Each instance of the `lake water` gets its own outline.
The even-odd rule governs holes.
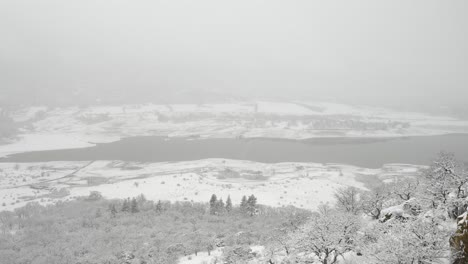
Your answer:
[[[156,136],[126,138],[116,142],[101,144],[88,148],[30,152],[16,154],[0,159],[0,162],[34,162],[57,161],[110,160],[138,161],[143,162],[186,161],[210,158],[219,158],[249,160],[268,163],[289,162],[342,163],[371,168],[377,168],[386,163],[403,163],[427,165],[440,151],[454,152],[459,160],[468,161],[468,134],[453,134],[451,135],[415,137],[376,139],[342,138],[315,139],[305,140],[289,140],[258,138],[248,139],[197,139],[154,137]]]

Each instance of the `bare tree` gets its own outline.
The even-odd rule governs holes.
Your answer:
[[[391,190],[394,195],[404,201],[407,201],[414,197],[418,190],[419,184],[419,179],[415,178],[407,178],[403,179],[395,179],[393,183],[391,184],[392,190]]]
[[[354,214],[358,214],[361,209],[359,198],[360,194],[357,188],[351,187],[346,187],[348,188],[343,188],[338,190],[334,195],[335,198],[337,202],[336,205],[337,208],[342,211]]]
[[[370,216],[375,219],[379,219],[383,208],[386,201],[388,200],[391,193],[387,185],[383,185],[373,189],[369,192],[363,194],[361,200],[361,206],[363,211]]]

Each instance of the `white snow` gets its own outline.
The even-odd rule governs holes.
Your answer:
[[[178,263],[181,264],[213,264],[220,260],[222,255],[222,248],[218,248],[214,250],[213,250],[210,255],[206,252],[201,252],[196,255],[194,254],[180,258]]]
[[[73,148],[80,148],[94,146],[93,142],[101,142],[101,143],[114,141],[120,139],[117,137],[87,137],[77,133],[35,133],[33,134],[27,134],[21,135],[18,141],[5,145],[0,145],[0,157],[16,153],[33,151],[62,149]]]
[[[449,117],[436,117],[418,113],[409,113],[377,108],[353,106],[333,103],[287,102],[259,102],[249,103],[242,102],[226,104],[186,104],[164,105],[146,104],[140,105],[100,106],[84,108],[73,107],[49,109],[43,108],[26,108],[13,113],[14,120],[33,120],[31,126],[23,128],[15,141],[5,145],[0,145],[0,156],[26,151],[86,147],[96,143],[101,143],[115,141],[124,137],[157,135],[174,137],[193,136],[208,138],[262,137],[275,138],[300,139],[323,137],[390,137],[447,134],[468,132],[468,122]],[[32,119],[38,111],[42,111],[42,119]]]
[[[415,166],[413,170],[408,169],[409,165],[387,165],[380,169],[369,169],[337,164],[285,163],[267,164],[248,161],[217,159],[207,159],[187,162],[143,163],[115,161],[73,162],[17,163],[0,163],[0,197],[5,204],[0,210],[11,210],[32,201],[46,203],[88,195],[92,191],[99,191],[107,198],[122,198],[133,197],[143,194],[149,199],[156,200],[207,202],[213,193],[225,199],[229,194],[236,205],[244,195],[255,194],[261,204],[277,207],[292,205],[297,207],[314,210],[322,203],[334,203],[333,193],[340,187],[349,186],[365,189],[365,185],[358,176],[365,175],[381,180],[392,177],[398,174],[402,176],[414,175],[414,171],[421,167]],[[60,189],[68,190],[69,194],[56,195]]]

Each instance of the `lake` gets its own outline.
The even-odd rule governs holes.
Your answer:
[[[110,160],[149,162],[184,161],[211,158],[218,158],[248,160],[267,163],[290,162],[342,163],[371,168],[377,168],[387,163],[403,163],[427,165],[440,151],[454,152],[457,158],[464,161],[468,161],[468,134],[452,134],[450,135],[376,139],[360,138],[328,138],[301,140],[290,140],[261,138],[241,139],[205,139],[171,138],[152,136],[126,138],[116,142],[101,144],[88,148],[39,151],[14,154],[0,159],[0,162],[35,162],[58,161]]]

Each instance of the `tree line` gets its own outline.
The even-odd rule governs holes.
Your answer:
[[[214,193],[210,199],[209,203],[210,207],[210,214],[215,215],[226,213],[230,213],[233,209],[233,205],[230,196],[228,196],[225,204],[222,198],[218,198]],[[250,216],[255,216],[258,212],[257,198],[253,194],[248,197],[244,195],[240,203],[239,208],[241,212]]]

